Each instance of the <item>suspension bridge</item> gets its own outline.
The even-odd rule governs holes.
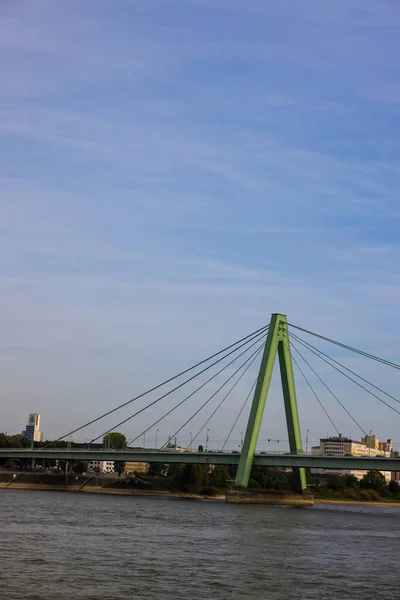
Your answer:
[[[319,374],[310,361],[313,356],[349,381],[375,402],[379,402],[392,413],[400,415],[399,399],[305,339],[304,335],[328,344],[394,370],[400,370],[400,364],[377,356],[288,322],[285,314],[272,314],[270,323],[150,389],[67,432],[56,441],[68,440],[90,427],[97,426],[105,419],[157,392],[161,394],[97,435],[83,449],[67,449],[48,444],[41,448],[21,449],[0,449],[0,458],[47,460],[110,460],[144,462],[229,465],[237,465],[235,484],[236,489],[247,489],[252,465],[293,468],[295,491],[301,494],[307,490],[305,468],[363,470],[400,471],[400,455],[394,451],[390,456],[378,450],[375,456],[331,456],[303,453],[297,398],[293,366],[304,380],[317,405],[339,437],[339,430],[328,406],[309,379],[311,375],[365,437],[370,428],[363,426],[346,405]],[[289,446],[289,453],[257,453],[256,449],[275,362],[278,357]],[[192,446],[223,406],[245,376],[261,356],[259,370],[234,419],[219,451],[191,452]],[[229,376],[190,415],[164,444],[152,450],[134,448],[132,445],[174,413],[178,416],[184,405],[208,388],[212,382],[218,382],[228,370]],[[160,415],[130,441],[126,450],[115,450],[92,446],[108,434],[128,424],[157,405],[164,406],[169,399],[186,389],[190,392]],[[171,451],[169,441],[190,427],[196,417],[207,414],[194,436],[190,435],[190,445],[183,451]],[[245,436],[239,452],[228,452],[226,448],[249,402],[250,407]]]

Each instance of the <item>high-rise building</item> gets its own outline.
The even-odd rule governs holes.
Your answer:
[[[44,437],[44,432],[40,432],[40,415],[36,413],[30,413],[28,423],[25,430],[21,432],[27,439],[32,440],[38,442],[43,442],[45,438]]]

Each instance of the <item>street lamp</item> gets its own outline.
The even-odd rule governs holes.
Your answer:
[[[157,447],[158,437],[159,429],[156,430],[155,443],[155,448],[157,451]]]
[[[308,438],[310,431],[311,430],[307,430],[306,437],[306,455],[308,452]]]
[[[190,432],[189,431],[190,439],[189,449],[192,450],[192,432]]]
[[[207,429],[206,441],[206,445],[205,449],[206,453],[208,449],[209,435],[209,429]]]

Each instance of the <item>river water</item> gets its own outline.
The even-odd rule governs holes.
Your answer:
[[[400,508],[323,507],[303,508],[233,505],[215,501],[200,501],[143,497],[80,494],[52,492],[0,490],[0,600],[131,600],[260,600],[362,600],[373,598],[396,600],[400,599]]]

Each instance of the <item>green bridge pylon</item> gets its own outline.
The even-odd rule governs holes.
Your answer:
[[[266,402],[276,356],[278,352],[288,435],[290,450],[291,454],[302,454],[302,446],[296,394],[286,316],[281,314],[272,314],[271,319],[253,399],[235,482],[235,487],[245,488],[248,484]],[[305,472],[304,468],[293,469],[295,488],[296,492],[303,493],[307,488]]]

